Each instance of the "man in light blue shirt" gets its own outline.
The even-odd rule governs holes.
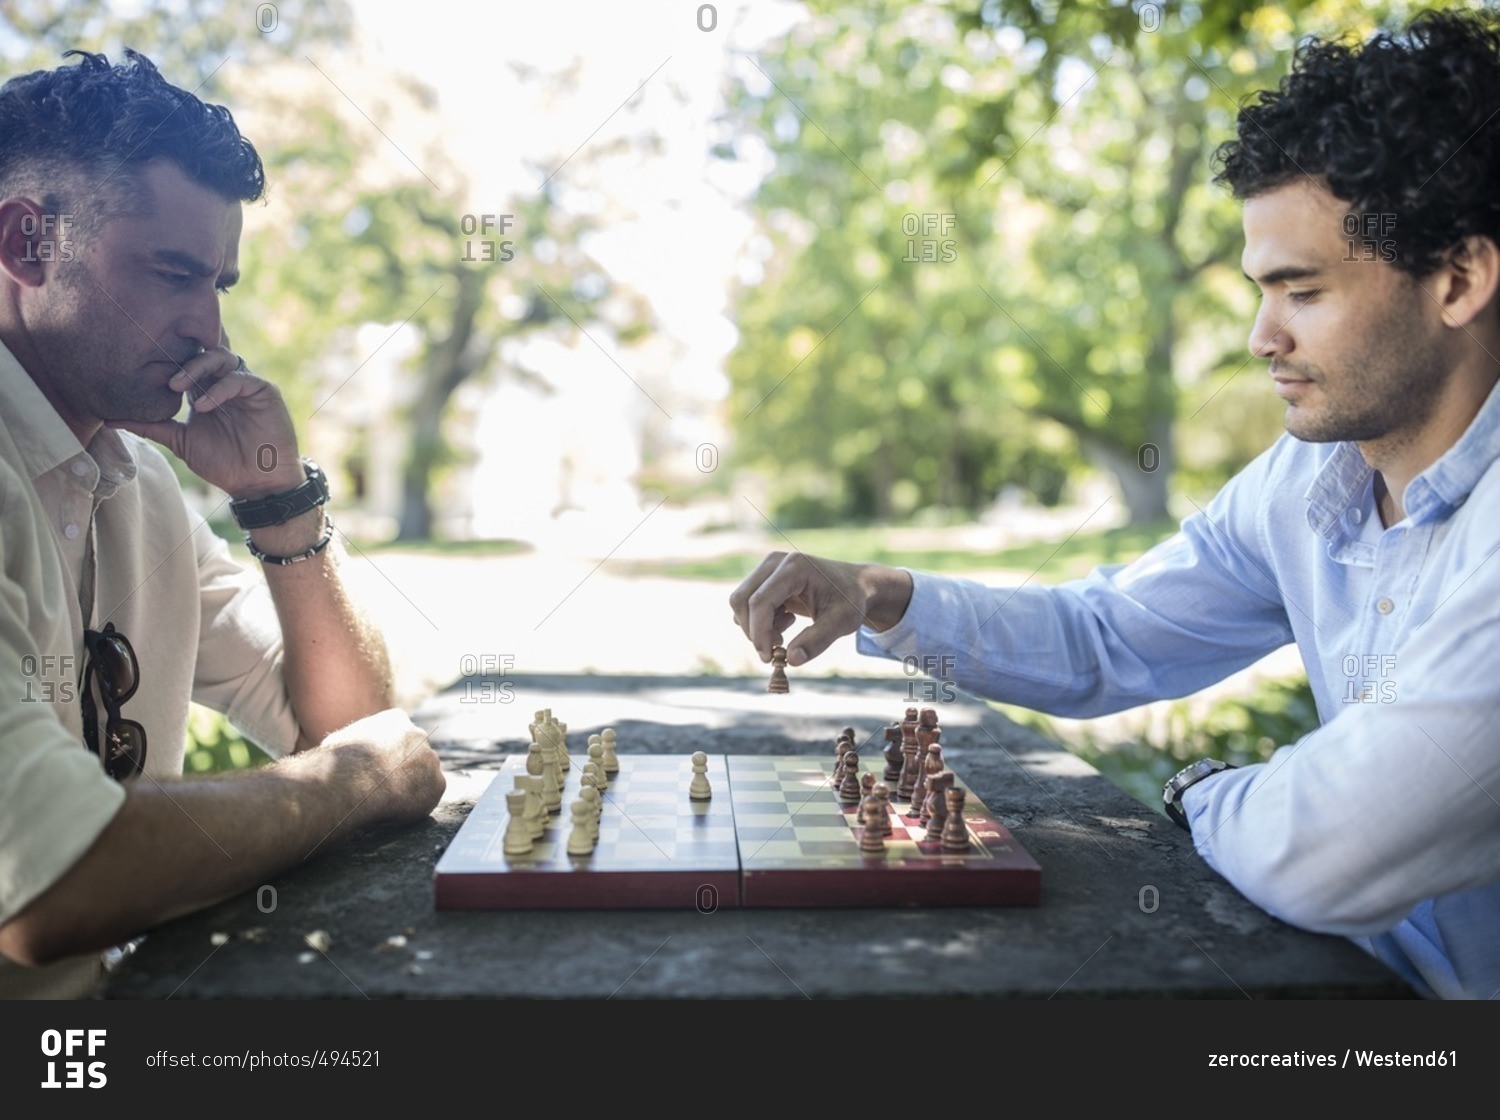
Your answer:
[[[774,552],[730,597],[738,621],[765,660],[799,615],[813,622],[786,642],[789,664],[800,665],[852,632],[862,653],[895,658],[941,654],[955,682],[978,695],[1076,719],[1190,694],[1295,641],[1307,670],[1322,726],[1253,766],[1203,769],[1171,805],[1202,857],[1250,900],[1291,925],[1352,938],[1428,997],[1489,999],[1500,993],[1500,533],[1500,202],[1500,36],[1493,15],[1446,13],[1361,45],[1312,42],[1300,49],[1289,77],[1241,111],[1236,138],[1221,147],[1219,177],[1244,204],[1243,270],[1262,292],[1248,344],[1287,403],[1284,434],[1165,541],[1133,562],[1053,587],[995,587],[901,569]]]

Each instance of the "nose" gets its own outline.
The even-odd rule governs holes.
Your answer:
[[[213,348],[222,345],[223,327],[218,291],[210,288],[206,294],[200,294],[178,322],[177,332],[180,336],[195,343],[201,349]]]
[[[1275,311],[1270,302],[1263,300],[1251,328],[1247,345],[1252,356],[1258,358],[1271,358],[1283,356],[1291,350],[1292,344],[1285,323]]]

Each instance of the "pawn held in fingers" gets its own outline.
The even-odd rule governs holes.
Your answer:
[[[751,598],[777,569],[787,554],[783,552],[772,552],[766,556],[746,578],[734,589],[729,598],[735,621],[738,626],[755,647],[763,663],[768,663],[773,642],[769,642],[767,633],[757,633],[751,610]],[[778,631],[784,630],[793,618],[786,611],[775,612],[777,618],[785,616],[788,622],[773,622],[772,627]]]
[[[798,553],[784,554],[767,577],[750,593],[747,605],[748,633],[766,662],[780,634],[785,632],[800,615],[813,623],[785,644],[789,665],[800,665],[826,650],[838,638],[855,631],[864,622],[863,591],[858,580],[859,565],[823,560]]]

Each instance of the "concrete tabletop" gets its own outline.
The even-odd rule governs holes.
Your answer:
[[[768,696],[763,678],[506,675],[468,678],[421,705],[412,717],[430,733],[449,769],[449,788],[434,815],[419,825],[368,831],[245,894],[156,929],[103,982],[99,995],[110,999],[678,998],[1413,998],[1407,985],[1348,941],[1291,928],[1254,907],[1199,859],[1185,833],[1061,746],[966,695],[909,694],[905,679],[794,679],[789,695]],[[846,724],[868,734],[898,719],[908,705],[939,708],[945,759],[1042,867],[1042,899],[1037,907],[671,911],[439,911],[434,908],[433,868],[507,753],[525,751],[535,710],[551,707],[575,744],[608,725],[617,729],[620,753],[822,754]]]

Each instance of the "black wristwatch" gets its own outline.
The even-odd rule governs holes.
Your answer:
[[[312,459],[303,456],[300,460],[306,472],[306,481],[290,491],[257,499],[230,501],[229,506],[232,515],[241,529],[249,530],[281,524],[327,503],[330,495],[325,474]]]
[[[1163,791],[1163,802],[1168,816],[1183,829],[1189,830],[1189,825],[1180,803],[1181,796],[1188,788],[1207,777],[1227,769],[1235,768],[1233,765],[1216,759],[1204,759],[1193,763],[1176,773],[1166,784]]]

